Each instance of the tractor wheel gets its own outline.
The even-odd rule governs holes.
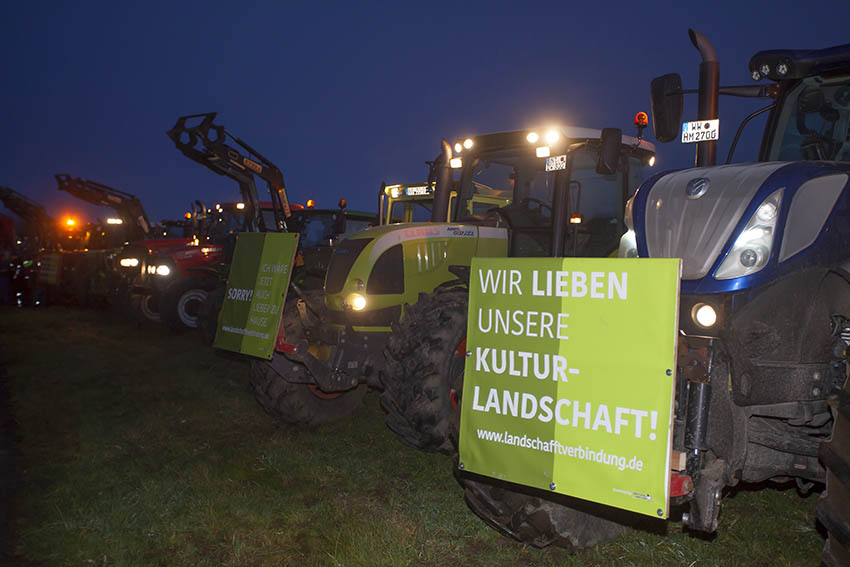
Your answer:
[[[553,500],[532,495],[534,489],[528,494],[509,489],[507,483],[494,480],[487,482],[473,480],[459,475],[458,480],[465,490],[465,499],[469,508],[486,523],[497,531],[520,542],[540,548],[554,545],[572,550],[579,550],[614,538],[629,530],[626,526],[596,514],[610,514],[612,510],[602,506],[556,494],[551,495]]]
[[[160,323],[161,320],[158,308],[158,302],[149,294],[134,294],[130,296],[130,303],[133,316],[140,324],[153,323]]]
[[[197,327],[204,344],[212,345],[215,339],[218,326],[218,316],[224,301],[226,290],[225,285],[217,285],[214,289],[209,292],[206,299],[201,303],[198,313],[198,323]]]
[[[159,306],[160,319],[169,327],[176,330],[187,328],[193,329],[197,327],[200,307],[207,297],[209,291],[214,285],[214,280],[202,277],[185,277],[171,284],[162,295]]]
[[[395,326],[385,353],[386,365],[383,378],[384,387],[380,402],[387,413],[386,422],[404,444],[422,450],[451,454],[456,451],[457,440],[458,402],[465,361],[468,293],[464,288],[439,288],[430,294],[421,294],[416,305],[407,305],[402,321]]]
[[[293,425],[310,425],[333,421],[347,416],[355,411],[361,404],[368,387],[364,383],[355,388],[343,392],[325,393],[312,384],[292,383],[272,368],[271,363],[263,360],[251,359],[250,382],[257,401],[266,412],[285,423]],[[303,329],[297,305],[298,299],[293,297],[286,301],[283,312],[284,334],[288,342],[297,343],[303,339]],[[273,353],[273,357],[283,357],[282,353]]]
[[[820,456],[827,470],[826,489],[822,494],[816,508],[817,518],[827,531],[827,537],[822,556],[822,564],[828,567],[850,566],[850,377],[845,382],[843,389],[836,391],[829,401],[833,407],[835,420],[831,439],[822,446]]]
[[[325,393],[310,384],[292,383],[287,381],[271,367],[269,362],[255,359],[251,361],[250,380],[256,399],[266,412],[285,423],[293,425],[312,425],[341,419],[354,412],[361,404],[367,390],[366,384],[362,384],[355,388],[344,392]],[[274,356],[283,356],[275,352]]]

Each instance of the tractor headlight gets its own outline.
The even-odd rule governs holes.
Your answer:
[[[697,303],[692,309],[691,314],[693,321],[699,326],[705,328],[709,328],[715,325],[717,321],[717,314],[714,308],[710,305],[703,303]]]
[[[158,265],[155,269],[156,274],[160,276],[168,276],[171,272],[171,268],[167,265]]]
[[[351,293],[346,299],[346,305],[351,307],[354,311],[359,311],[363,310],[366,306],[366,301],[365,297],[360,294],[356,293]]]
[[[634,196],[627,200],[625,207],[624,214],[624,223],[628,230],[634,230],[633,218]]]
[[[724,260],[719,267],[715,276],[716,279],[729,279],[749,275],[762,269],[766,264],[771,253],[774,236],[783,189],[779,189],[762,202],[750,219],[738,237]]]
[[[139,259],[132,257],[122,258],[119,261],[120,266],[128,268],[137,267],[139,264]]]
[[[638,254],[636,240],[636,235],[634,230],[630,229],[621,237],[619,246],[618,257],[623,258],[637,258]]]

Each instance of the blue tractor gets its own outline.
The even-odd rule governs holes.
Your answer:
[[[657,173],[642,183],[626,206],[627,231],[620,241],[620,257],[678,257],[682,259],[679,346],[670,490],[672,507],[680,507],[684,524],[693,532],[715,532],[724,490],[740,483],[796,482],[801,492],[825,484],[816,514],[828,533],[822,561],[829,566],[850,565],[850,387],[847,380],[850,333],[850,45],[807,51],[778,50],[758,52],[749,63],[754,85],[719,87],[719,67],[713,47],[704,36],[692,30],[689,37],[702,56],[698,90],[686,92],[677,73],[652,80],[652,115],[656,139],[664,143],[677,138],[697,142],[697,168]],[[624,532],[624,524],[639,523],[620,511],[499,483],[463,480],[469,508],[503,534],[536,546],[586,547]],[[725,165],[716,165],[718,100],[720,94],[767,99],[768,103],[748,116],[737,130]],[[757,163],[730,163],[743,128],[752,118],[767,115]],[[682,123],[684,93],[700,95],[697,121]]]
[[[847,379],[850,338],[850,44],[817,50],[774,50],[755,53],[748,66],[755,84],[744,87],[718,87],[718,64],[712,47],[705,37],[691,29],[690,38],[702,55],[697,123],[681,123],[683,91],[679,75],[666,75],[652,81],[653,124],[658,141],[693,137],[695,127],[707,141],[697,143],[697,167],[658,174],[644,182],[626,207],[627,234],[621,239],[621,257],[678,257],[682,259],[679,354],[673,449],[685,455],[683,469],[678,474],[690,480],[676,500],[690,507],[682,518],[692,531],[715,532],[724,490],[741,482],[795,481],[802,492],[825,482],[816,515],[828,533],[822,562],[827,565],[850,565],[850,387]],[[767,98],[770,104],[752,113],[737,130],[726,165],[716,165],[716,136],[711,134],[719,94]],[[745,123],[762,112],[768,114],[757,163],[729,163]]]

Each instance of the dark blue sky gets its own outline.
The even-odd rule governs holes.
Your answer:
[[[107,216],[56,190],[55,172],[86,177],[140,196],[152,220],[180,217],[192,199],[237,200],[237,186],[183,157],[164,134],[181,114],[218,111],[219,121],[282,168],[291,200],[316,199],[318,206],[332,206],[344,196],[353,208],[373,210],[379,182],[414,182],[425,178],[424,161],[437,155],[441,138],[562,123],[591,127],[619,127],[631,134],[634,113],[649,109],[649,81],[655,76],[672,71],[682,73],[686,87],[696,87],[699,56],[687,38],[689,26],[706,34],[719,52],[722,84],[749,84],[746,65],[751,55],[760,49],[815,48],[850,42],[850,1],[796,2],[431,2],[208,2],[5,2],[0,11],[3,86],[0,90],[0,185],[10,186],[45,204],[51,214],[80,211]],[[738,121],[762,102],[722,98],[720,155],[724,157]],[[683,167],[692,163],[693,149],[674,142],[659,147],[659,167]],[[744,139],[737,160],[755,158],[756,135]],[[696,96],[686,100],[685,119],[695,119]]]

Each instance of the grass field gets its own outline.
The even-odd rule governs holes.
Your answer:
[[[262,412],[249,391],[245,362],[204,348],[193,334],[176,335],[161,329],[139,329],[104,313],[57,308],[41,311],[5,309],[0,310],[0,345],[17,433],[18,455],[14,554],[42,565],[577,565],[817,565],[823,541],[813,519],[817,493],[802,498],[794,488],[737,492],[725,501],[718,535],[708,540],[683,533],[679,523],[667,523],[667,535],[636,532],[602,546],[572,555],[560,549],[538,550],[509,540],[488,528],[466,508],[448,457],[417,452],[401,445],[387,428],[375,394],[367,395],[365,406],[349,419],[313,429],[283,428]]]

